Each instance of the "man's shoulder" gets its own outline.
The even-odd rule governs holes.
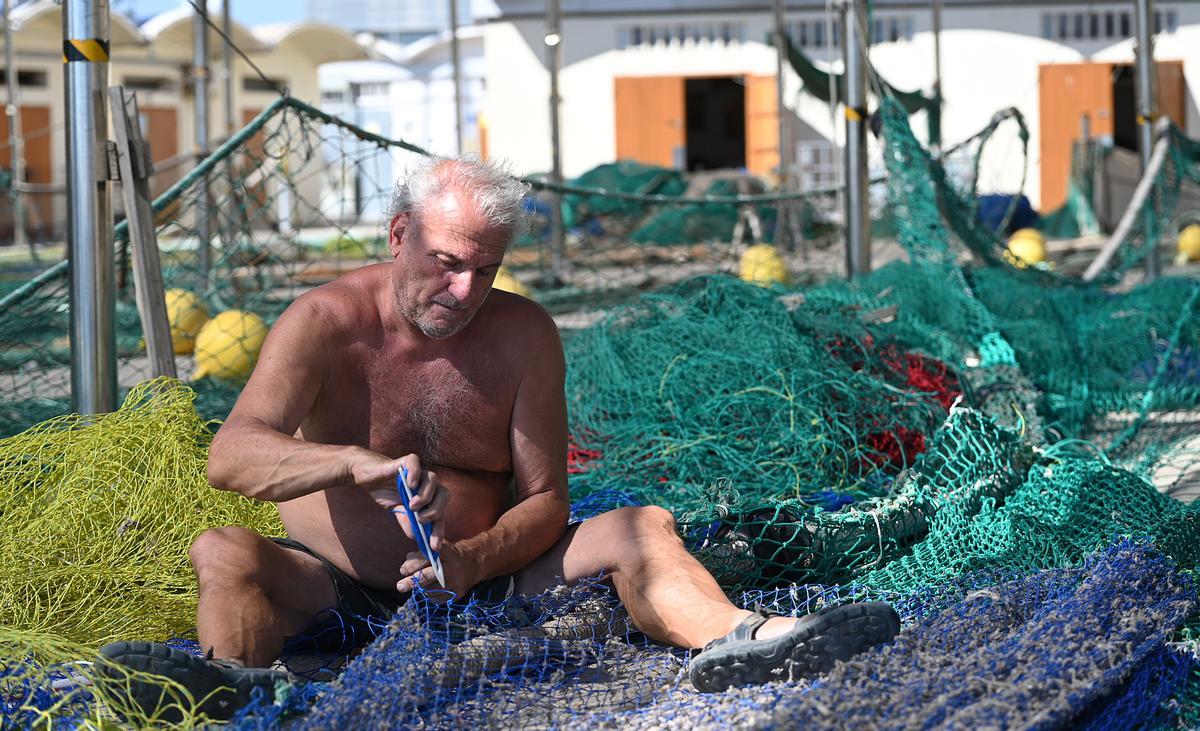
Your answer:
[[[364,267],[317,287],[297,297],[289,309],[295,315],[303,317],[312,328],[327,328],[332,332],[354,331],[367,322],[378,321],[377,295],[380,284],[380,272],[374,271],[375,267]]]
[[[508,337],[523,340],[542,340],[549,339],[558,340],[557,326],[548,311],[540,304],[526,297],[495,288],[489,295],[485,304],[488,319]]]

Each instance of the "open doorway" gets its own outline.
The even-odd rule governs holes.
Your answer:
[[[1116,65],[1111,75],[1112,81],[1113,117],[1113,142],[1115,146],[1136,152],[1141,148],[1137,120],[1137,101],[1135,81],[1135,71],[1133,65]]]
[[[745,85],[741,78],[722,77],[718,78],[690,78],[685,80],[686,147],[686,169],[690,171],[737,168],[744,168],[746,164]]]

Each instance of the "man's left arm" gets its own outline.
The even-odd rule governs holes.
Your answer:
[[[459,546],[473,565],[475,583],[520,570],[554,546],[565,533],[570,510],[566,473],[567,421],[565,395],[565,363],[560,338],[552,319],[542,311],[536,327],[533,362],[519,384],[510,425],[510,438],[517,503],[501,516],[494,527],[476,536],[459,542]]]
[[[542,310],[536,324],[529,328],[532,342],[525,347],[534,355],[518,386],[510,424],[510,441],[517,502],[501,516],[493,527],[471,538],[444,544],[443,561],[453,552],[458,571],[452,572],[447,562],[447,583],[462,585],[448,588],[463,591],[486,579],[519,571],[554,546],[565,533],[570,510],[566,468],[567,431],[565,395],[565,363],[560,338],[552,319]],[[397,584],[401,591],[411,590],[411,580],[407,578]]]

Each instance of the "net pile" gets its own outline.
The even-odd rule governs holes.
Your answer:
[[[781,613],[800,615],[850,601],[886,597],[900,612],[906,628],[897,640],[846,662],[818,682],[779,683],[699,696],[685,684],[686,653],[649,644],[630,627],[626,616],[605,588],[589,583],[531,599],[512,600],[501,608],[469,605],[452,614],[422,598],[401,609],[382,637],[349,665],[339,681],[317,696],[310,711],[294,723],[301,728],[391,727],[456,728],[472,725],[509,728],[779,728],[902,728],[963,725],[1116,728],[1134,719],[1151,727],[1166,727],[1180,721],[1180,706],[1172,701],[1188,687],[1197,662],[1189,655],[1165,644],[1197,603],[1193,581],[1151,546],[1126,540],[1116,542],[1074,566],[1019,577],[977,573],[909,595],[816,586],[743,595]],[[242,714],[238,728],[262,728],[264,706]]]
[[[1195,590],[1189,577],[1200,564],[1197,510],[1180,500],[1200,483],[1199,281],[1179,276],[1105,291],[1047,270],[1015,269],[1003,261],[1000,243],[975,215],[972,187],[957,184],[913,137],[902,109],[888,101],[882,107],[890,205],[905,258],[853,283],[833,282],[791,290],[757,287],[716,275],[689,279],[613,307],[568,342],[572,496],[580,519],[623,504],[659,504],[674,511],[687,544],[736,600],[795,615],[857,599],[882,599],[898,607],[906,629],[899,639],[821,679],[702,697],[685,684],[686,654],[651,643],[632,626],[601,580],[495,605],[445,609],[420,596],[333,683],[284,688],[259,700],[236,721],[241,727],[461,727],[472,723],[509,727],[731,727],[948,724],[1122,727],[1130,718],[1163,728],[1196,721]],[[235,522],[272,535],[281,529],[271,510],[204,487],[204,451],[210,432],[182,385],[159,382],[133,389],[122,412],[90,420],[67,416],[0,442],[1,537],[0,726],[24,728],[42,719],[142,725],[155,721],[121,704],[119,688],[88,686],[85,661],[108,638],[162,639],[187,633],[196,606],[186,547],[203,528]],[[307,179],[389,161],[396,146],[285,100],[155,206],[165,217],[160,239],[182,250],[168,268],[168,283],[201,290],[210,306],[254,308],[270,317],[304,289],[336,271],[270,212],[282,204],[337,220],[331,199],[301,196]],[[649,286],[733,266],[732,243],[674,242],[659,248],[593,232],[573,243],[593,285],[536,294],[554,308],[586,294],[593,307]],[[1170,167],[1108,277],[1117,283],[1160,241],[1180,186],[1200,177],[1200,147],[1179,137]],[[4,334],[37,323],[61,312],[61,279],[51,272],[5,300]],[[48,388],[56,346],[30,346],[24,357],[6,334],[0,354],[19,364],[3,377],[45,392],[10,407],[63,404]],[[223,228],[218,264],[202,277],[186,244],[209,193],[219,198],[217,220],[259,222]],[[544,272],[553,253],[537,243],[512,253],[518,273]],[[578,232],[612,214],[593,191],[577,200]],[[253,165],[227,192],[205,177],[241,160]],[[331,228],[333,261],[353,248],[343,223]],[[687,261],[665,277],[648,263],[666,251]],[[237,386],[200,384],[197,391],[226,405]],[[320,152],[336,138],[347,167],[328,166]],[[168,698],[191,724],[191,699],[173,687]],[[648,201],[649,214],[700,203]],[[136,330],[128,330],[125,362],[136,361]]]
[[[80,680],[99,645],[126,637],[170,637],[195,624],[195,581],[186,553],[194,536],[208,528],[237,523],[274,535],[282,530],[275,510],[245,498],[209,488],[205,475],[209,430],[194,409],[192,392],[177,382],[153,380],[135,388],[119,411],[90,419],[74,416],[58,417],[0,443],[0,511],[4,524],[0,547],[0,728],[27,728],[35,718],[95,718],[98,711]]]

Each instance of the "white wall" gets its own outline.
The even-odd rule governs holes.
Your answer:
[[[676,15],[616,17],[567,17],[563,24],[565,60],[560,74],[564,174],[572,176],[615,158],[614,78],[623,76],[775,74],[775,51],[761,41],[771,28],[769,15],[681,14]],[[1043,13],[1059,10],[1057,5],[955,9],[945,11],[942,44],[943,92],[947,102],[942,121],[942,142],[950,145],[981,130],[998,110],[1015,105],[1029,124],[1029,164],[1024,190],[1036,206],[1040,198],[1038,147],[1038,65],[1131,56],[1128,42],[1072,41],[1070,46],[1040,38]],[[550,167],[548,75],[542,59],[543,24],[539,18],[494,22],[486,25],[484,53],[487,73],[490,154],[511,158],[522,171],[546,170]],[[914,38],[872,46],[871,57],[875,68],[897,89],[931,91],[934,77],[933,39],[928,11],[887,11],[914,18]],[[728,47],[690,44],[616,50],[618,25],[742,22],[746,42]],[[1179,12],[1180,31],[1160,36],[1156,53],[1159,58],[1183,58],[1189,86],[1189,131],[1200,134],[1200,122],[1192,90],[1200,80],[1200,4],[1162,4]],[[1016,125],[1002,125],[985,151],[981,190],[1012,191],[1020,181],[1023,160]],[[810,134],[841,142],[840,115],[831,116],[828,105],[799,92],[799,80],[787,70],[784,101],[811,129]],[[926,126],[922,115],[913,118],[914,133],[925,142]],[[819,13],[790,13],[789,20],[820,20]],[[827,49],[812,52],[818,59],[831,55]],[[1097,5],[1101,11],[1123,6]],[[1086,10],[1076,5],[1062,10]],[[840,71],[840,59],[831,66]]]

